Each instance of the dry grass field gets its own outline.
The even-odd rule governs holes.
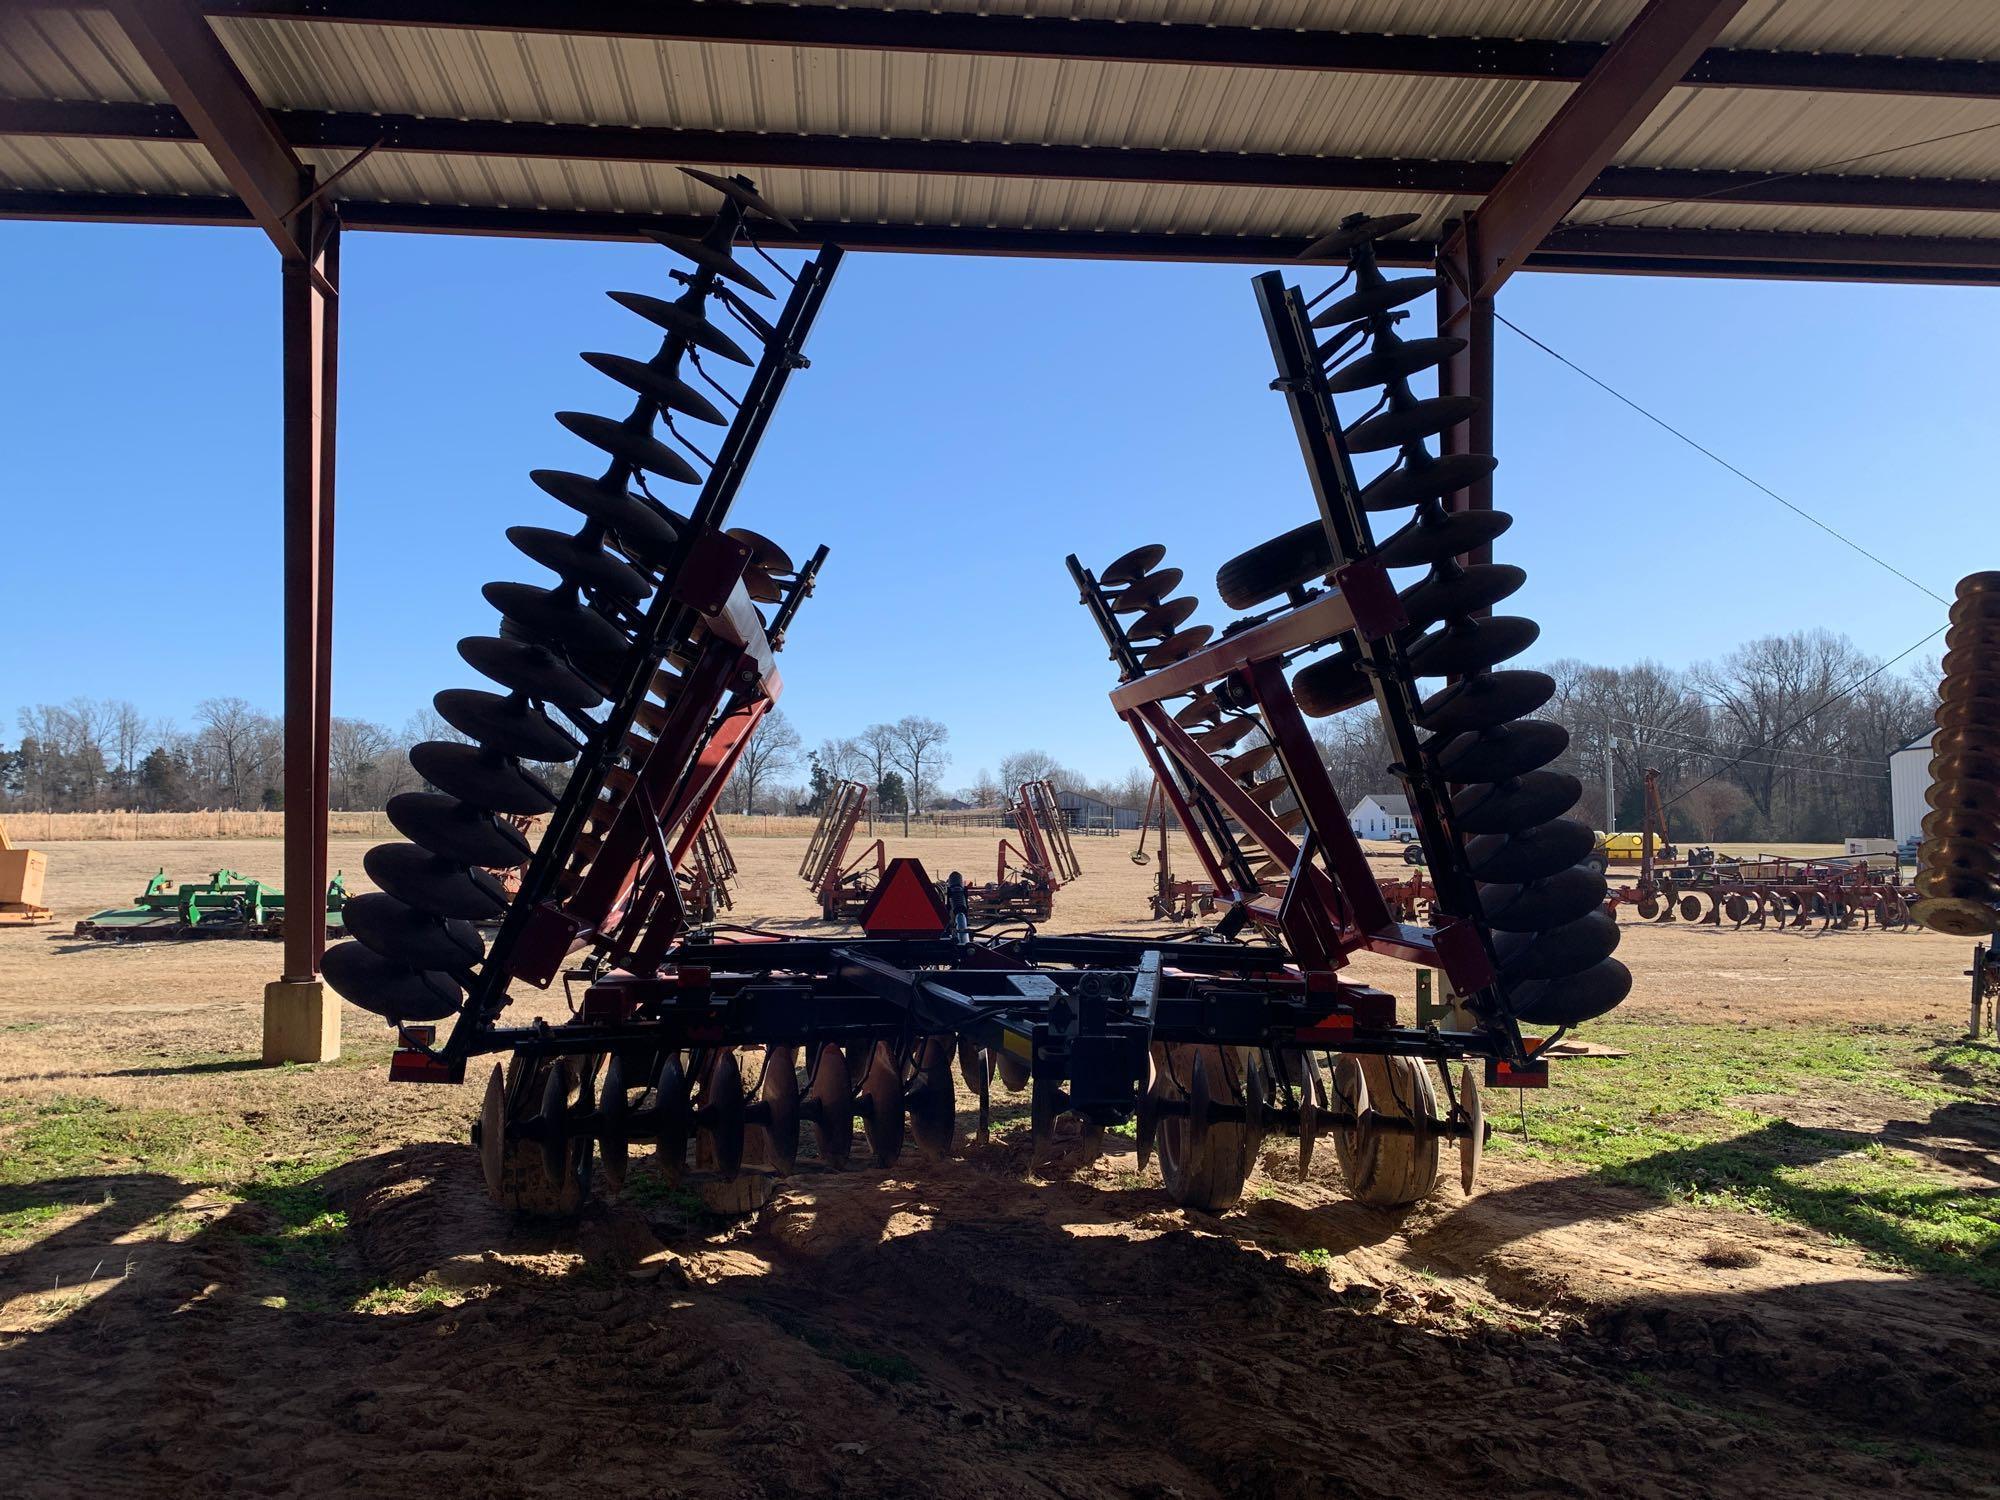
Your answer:
[[[494,1496],[576,1491],[697,1496],[1440,1496],[1482,1491],[1623,1496],[1991,1494],[2000,1430],[2000,1052],[1962,1041],[1967,944],[1919,932],[1735,932],[1629,924],[1621,951],[1638,975],[1632,1000],[1583,1036],[1620,1054],[1565,1060],[1547,1094],[1489,1096],[1497,1127],[1480,1189],[1395,1215],[1347,1203],[1326,1144],[1305,1178],[1274,1140],[1241,1208],[1219,1217],[1176,1209],[1126,1149],[1085,1168],[1027,1171],[1024,1099],[1002,1097],[993,1141],[946,1163],[799,1174],[751,1221],[718,1220],[641,1160],[625,1190],[567,1229],[512,1223],[485,1204],[465,1139],[477,1090],[388,1086],[386,1030],[351,1007],[339,1063],[270,1071],[257,1066],[259,991],[279,960],[269,942],[96,945],[66,935],[77,918],[132,897],[156,867],[189,878],[220,866],[279,880],[277,841],[110,838],[49,843],[54,928],[0,930],[0,1422],[12,1493]],[[1058,929],[1141,931],[1151,870],[1130,863],[1131,836],[1078,840],[1085,877],[1058,897]],[[795,872],[805,840],[730,831],[743,872],[733,920],[826,929]],[[933,869],[988,872],[996,834],[889,840]],[[359,891],[365,836],[335,836],[331,859]],[[1358,974],[1410,998],[1412,971],[1370,960]]]

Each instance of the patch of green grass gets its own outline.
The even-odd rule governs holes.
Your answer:
[[[1330,1250],[1324,1247],[1312,1247],[1300,1252],[1298,1257],[1300,1264],[1306,1269],[1317,1272],[1324,1272],[1330,1270],[1333,1258]]]
[[[350,1311],[376,1315],[406,1314],[461,1305],[467,1298],[464,1292],[429,1282],[420,1282],[407,1286],[384,1284],[369,1288],[351,1302]]]
[[[688,1185],[671,1185],[662,1174],[636,1172],[628,1177],[619,1194],[621,1201],[642,1209],[669,1209],[687,1217],[699,1216],[707,1211],[698,1191]]]
[[[90,1096],[58,1096],[28,1105],[0,1120],[0,1124],[17,1126],[0,1157],[0,1184],[24,1184],[135,1168],[214,1181],[253,1150],[256,1140],[245,1126],[216,1116],[168,1109],[126,1109]]]
[[[1611,1023],[1592,1027],[1591,1039],[1630,1050],[1632,1057],[1562,1063],[1556,1089],[1531,1101],[1527,1141],[1510,1132],[1509,1114],[1496,1111],[1496,1149],[1583,1164],[1605,1179],[1667,1199],[1743,1209],[1812,1227],[1866,1249],[1885,1263],[1905,1270],[1957,1274],[2000,1290],[2000,1200],[1933,1170],[1920,1156],[1862,1132],[1794,1125],[1759,1106],[1772,1099],[1828,1097],[1863,1091],[1936,1106],[1968,1098],[1929,1067],[1930,1042],[1889,1028],[1738,1027]]]
[[[34,1237],[37,1230],[57,1218],[74,1205],[66,1202],[51,1201],[30,1203],[0,1212],[0,1241],[14,1240]]]

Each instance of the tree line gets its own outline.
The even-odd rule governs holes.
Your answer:
[[[237,810],[282,809],[284,740],[282,720],[237,697],[217,697],[197,703],[191,727],[169,719],[148,719],[127,701],[78,698],[61,705],[34,705],[17,712],[18,739],[11,747],[0,742],[0,806],[43,812]],[[420,784],[407,759],[407,747],[424,738],[462,738],[427,711],[397,730],[363,719],[336,717],[330,722],[329,801],[334,810],[378,810],[392,794]]]
[[[1542,665],[1558,684],[1555,697],[1539,716],[1561,722],[1570,732],[1570,749],[1556,765],[1581,780],[1585,793],[1575,817],[1607,827],[1606,784],[1609,780],[1619,829],[1640,829],[1644,811],[1643,774],[1658,770],[1670,836],[1679,841],[1816,842],[1891,834],[1888,756],[1932,728],[1938,674],[1935,662],[1893,674],[1843,636],[1819,629],[1751,640],[1720,659],[1676,670],[1650,661],[1613,668],[1566,657]],[[1393,757],[1370,705],[1321,724],[1315,736],[1345,805],[1398,785],[1383,770]]]
[[[1618,827],[1636,829],[1643,815],[1643,772],[1657,769],[1675,839],[1820,842],[1890,831],[1888,755],[1930,728],[1935,700],[1936,664],[1892,675],[1841,635],[1814,629],[1749,642],[1718,660],[1678,669],[1648,661],[1617,668],[1566,658],[1544,664],[1558,688],[1544,715],[1568,727],[1571,747],[1558,766],[1575,774],[1586,788],[1578,816],[1605,827],[1607,767]],[[0,746],[0,806],[40,812],[281,808],[283,739],[281,720],[235,697],[198,703],[191,727],[144,718],[126,701],[81,699],[20,710],[17,743]],[[1137,766],[1111,781],[1092,780],[1041,749],[1019,749],[953,787],[950,728],[917,714],[822,740],[810,750],[780,709],[767,714],[739,762],[721,805],[734,813],[817,814],[836,781],[858,781],[870,788],[878,813],[913,817],[947,808],[997,808],[1022,781],[1038,779],[1135,810],[1145,805],[1151,777]],[[377,810],[396,792],[419,786],[406,752],[418,740],[462,738],[427,710],[397,730],[353,717],[332,720],[330,802],[335,810]],[[1317,724],[1314,736],[1345,806],[1399,787],[1386,768],[1395,759],[1371,705]],[[543,767],[559,784],[567,768]]]

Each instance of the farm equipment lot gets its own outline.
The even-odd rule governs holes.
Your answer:
[[[1928,933],[1748,932],[1622,923],[1633,997],[1584,1039],[1630,1055],[1566,1061],[1544,1095],[1492,1097],[1496,1130],[1481,1191],[1396,1216],[1343,1201],[1328,1151],[1302,1184],[1274,1147],[1242,1210],[1218,1218],[1166,1204],[1117,1147],[1083,1175],[1028,1179],[1025,1096],[1002,1095],[994,1143],[910,1175],[800,1173],[748,1224],[709,1219],[639,1156],[622,1200],[567,1232],[512,1225],[480,1195],[465,1138],[477,1091],[383,1086],[389,1031],[350,1007],[340,1063],[270,1072],[255,1065],[269,944],[92,945],[67,935],[76,918],[127,897],[155,869],[281,876],[275,840],[62,842],[53,927],[0,931],[0,1379],[17,1492],[539,1493],[568,1487],[587,1452],[601,1493],[1166,1496],[1462,1494],[1465,1480],[1517,1493],[1749,1494],[1989,1493],[2000,1424],[2000,1055],[1960,1044],[1969,944]],[[748,837],[729,823],[740,872],[733,920],[825,926],[797,871],[805,836]],[[1121,838],[1084,842],[1091,878],[1063,894],[1057,929],[1139,932],[1152,877]],[[876,831],[938,875],[991,862],[992,833],[903,840],[881,819]],[[360,893],[363,838],[335,838],[328,862]],[[1411,970],[1376,959],[1356,969],[1410,1001]],[[1378,873],[1404,869],[1385,844]]]

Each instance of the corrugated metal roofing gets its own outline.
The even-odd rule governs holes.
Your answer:
[[[987,142],[1503,163],[1517,157],[1569,96],[1568,83],[789,47],[223,17],[212,24],[258,96],[271,108],[447,118],[954,142]],[[1473,200],[1436,195],[750,168],[777,207],[807,221],[1237,235],[1311,234],[1351,210],[1419,212],[1412,236],[1430,237]],[[2000,100],[1719,88],[1675,88],[1619,156],[1620,165],[2000,181]],[[1638,0],[929,0],[925,9],[1158,24],[1599,41],[1615,38],[1642,7]],[[704,204],[670,165],[442,155],[390,148],[369,158],[335,189],[344,200],[651,214],[697,212]],[[1886,5],[1877,0],[1749,0],[1723,37],[1730,46],[1980,59],[2000,55],[2000,5],[1965,1]],[[166,95],[105,11],[29,6],[0,14],[0,98],[162,102]],[[0,135],[0,188],[36,192],[226,195],[222,175],[198,145]],[[1669,204],[1588,199],[1570,223],[2000,238],[2000,214],[1884,208],[1794,208],[1733,202],[1717,199]],[[302,152],[329,171],[351,152]],[[695,156],[686,164],[727,171],[744,165]]]

